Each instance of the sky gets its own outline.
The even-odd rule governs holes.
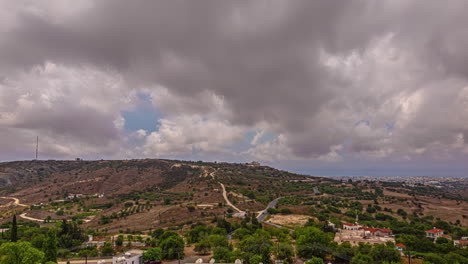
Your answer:
[[[235,0],[163,1],[86,0],[74,1],[50,0],[0,0],[0,161],[34,159],[36,139],[39,135],[39,159],[112,159],[155,158],[239,162],[257,161],[278,168],[314,175],[424,176],[447,176],[468,177],[468,3],[463,0],[349,0],[345,1],[311,0],[280,1],[272,0],[239,1]]]

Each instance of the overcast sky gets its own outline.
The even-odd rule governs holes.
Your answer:
[[[0,0],[0,160],[30,159],[34,157],[36,135],[40,137],[40,158],[45,159],[66,159],[80,157],[87,159],[156,158],[171,158],[197,160],[244,161],[256,160],[281,168],[318,175],[411,175],[468,176],[468,1],[393,0],[343,1],[295,0],[291,1],[259,0],[246,1],[230,0],[141,1],[95,0],[66,1],[60,0]]]

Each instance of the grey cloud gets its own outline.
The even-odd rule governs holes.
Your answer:
[[[466,128],[459,123],[465,115],[460,114],[456,123],[447,121],[450,114],[433,107],[434,103],[449,105],[452,97],[468,82],[468,56],[464,50],[468,43],[466,1],[452,1],[448,4],[439,1],[226,1],[96,1],[93,7],[63,21],[55,22],[29,14],[19,14],[17,26],[0,41],[0,69],[26,68],[49,61],[73,65],[83,63],[116,70],[122,74],[131,85],[145,87],[156,85],[163,85],[175,96],[184,99],[197,98],[208,90],[223,99],[228,110],[225,118],[232,124],[253,127],[263,122],[268,123],[272,132],[285,135],[287,145],[297,157],[317,157],[330,152],[333,146],[352,140],[350,151],[362,152],[382,149],[426,146],[436,141],[448,143],[455,133],[466,133]],[[402,56],[410,56],[415,62],[415,76],[396,81],[405,71],[403,63],[400,69],[382,69],[369,52],[374,43],[389,34],[394,34],[390,47],[405,51]],[[411,94],[418,90],[427,90],[428,82],[445,80],[450,78],[461,80],[456,87],[447,87],[453,92],[440,97],[435,89],[429,89],[425,101],[411,117],[410,125],[400,126],[404,115],[396,103],[405,91]],[[327,69],[323,61],[323,53],[343,59],[354,53],[360,58],[370,56],[366,62],[369,66],[356,65],[355,76],[346,76],[338,69]],[[353,133],[353,125],[361,119],[370,119],[375,130],[366,135]],[[397,122],[396,131],[390,136],[382,132],[386,122]],[[187,111],[207,112],[205,107],[187,104]],[[459,105],[449,110],[467,112]],[[378,89],[387,82],[394,86]],[[393,105],[385,109],[387,103]]]

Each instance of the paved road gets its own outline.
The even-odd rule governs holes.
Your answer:
[[[261,222],[265,219],[268,214],[268,209],[272,208],[276,208],[278,201],[282,198],[280,197],[279,197],[270,202],[265,209],[258,214],[257,219],[260,223]]]

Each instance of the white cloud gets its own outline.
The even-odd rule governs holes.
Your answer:
[[[244,128],[233,126],[225,121],[217,119],[207,119],[198,115],[184,115],[174,117],[170,119],[162,119],[159,121],[160,125],[158,131],[149,134],[143,147],[143,154],[150,156],[172,156],[185,154],[189,154],[196,151],[211,152],[225,152],[229,146],[243,139],[244,135]]]

